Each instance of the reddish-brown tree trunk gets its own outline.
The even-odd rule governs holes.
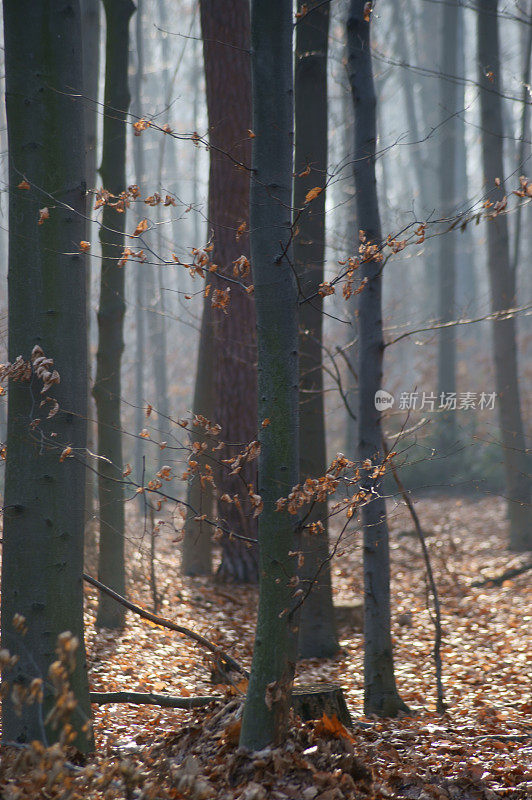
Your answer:
[[[250,165],[251,96],[249,3],[245,0],[227,0],[223,3],[212,0],[200,0],[209,125],[210,157],[208,226],[215,245],[211,260],[218,266],[217,272],[207,275],[207,283],[211,284],[210,302],[214,291],[230,289],[230,301],[227,310],[214,309],[213,320],[215,354],[213,375],[214,387],[214,420],[223,427],[220,438],[226,446],[212,455],[227,460],[240,452],[251,441],[257,438],[256,406],[257,402],[256,376],[255,319],[253,298],[243,287],[226,278],[236,279],[249,286],[250,276],[234,275],[234,263],[242,256],[249,259],[249,243],[247,230],[249,198],[249,171],[240,165]],[[239,503],[218,503],[218,514],[225,527],[241,535],[256,539],[256,526],[249,498],[249,483],[256,489],[256,460],[244,465],[238,474],[230,475],[230,469],[224,464],[217,472],[218,495],[238,496]],[[225,535],[221,542],[223,555],[218,575],[222,580],[257,581],[257,547]],[[246,232],[240,227],[245,223]]]

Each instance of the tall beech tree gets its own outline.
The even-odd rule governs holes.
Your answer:
[[[97,369],[93,392],[96,403],[98,422],[98,474],[100,537],[98,568],[99,579],[121,595],[125,595],[124,512],[124,494],[122,480],[121,389],[121,361],[123,349],[123,325],[125,313],[125,268],[118,264],[125,245],[125,214],[120,212],[111,204],[106,204],[103,209],[100,237],[102,253],[98,329]],[[103,187],[114,195],[119,195],[126,187],[125,161],[126,155],[126,118],[130,100],[128,84],[129,21],[136,7],[130,0],[103,0],[106,20],[106,57],[104,103],[103,149],[100,170]],[[101,592],[98,605],[97,626],[119,629],[124,624],[125,609]]]
[[[294,205],[301,210],[297,223],[298,230],[293,247],[295,266],[303,296],[312,295],[324,280],[325,234],[325,188],[327,173],[327,70],[329,7],[316,0],[311,4],[299,2],[298,7],[300,13],[306,6],[307,12],[298,19],[296,30],[295,75],[295,164]],[[300,305],[300,479],[317,478],[324,475],[327,468],[322,363],[323,298],[318,297]],[[321,532],[302,534],[303,565],[300,570],[300,577],[306,584],[315,579],[313,587],[302,608],[300,621],[299,654],[303,657],[329,657],[338,651],[332,596],[328,536],[328,511],[326,502],[314,506],[305,522],[321,524]],[[323,190],[310,204],[305,204],[305,197],[316,185]]]
[[[218,515],[225,528],[256,540],[257,529],[249,494],[249,484],[256,486],[256,461],[245,462],[238,474],[232,475],[228,465],[216,470],[216,461],[233,458],[250,442],[256,439],[256,377],[255,318],[253,298],[244,288],[249,284],[249,245],[247,229],[249,198],[249,173],[245,167],[250,163],[251,77],[249,58],[249,3],[245,0],[229,0],[222,4],[213,0],[202,0],[200,4],[209,127],[210,160],[208,224],[213,247],[211,258],[218,270],[206,276],[211,290],[204,303],[205,335],[212,335],[213,359],[204,350],[204,326],[198,357],[197,387],[212,381],[212,387],[206,391],[212,404],[209,416],[199,406],[194,413],[202,413],[221,426],[220,438],[226,446],[207,462],[215,469],[218,496],[238,497],[238,502],[218,502]],[[221,539],[222,559],[218,572],[219,579],[243,582],[257,582],[257,546],[226,535]],[[230,287],[229,309],[211,308],[215,291],[224,291]],[[189,520],[188,540],[198,537],[198,547],[209,533],[200,529],[202,521]],[[198,511],[209,498],[198,498],[199,503],[189,495],[191,505]],[[207,364],[210,373],[204,375]]]
[[[62,732],[44,721],[55,699],[47,671],[57,657],[55,650],[58,635],[69,630],[80,640],[70,681],[78,704],[71,720],[77,730],[76,747],[85,751],[92,749],[89,696],[83,633],[83,598],[82,587],[87,389],[85,256],[79,252],[79,243],[85,239],[85,170],[82,91],[80,3],[47,4],[7,0],[3,3],[9,160],[9,358],[12,363],[20,354],[26,361],[37,344],[54,363],[62,381],[52,389],[61,409],[51,420],[40,406],[42,384],[33,370],[29,381],[10,382],[2,563],[1,646],[20,658],[13,668],[3,672],[2,679],[11,683],[13,690],[2,695],[2,734],[5,741],[52,743]],[[44,705],[21,702],[20,709],[12,702],[18,689],[25,690],[37,678],[43,679]],[[13,627],[15,614],[25,617],[26,636]],[[60,460],[62,449],[71,446],[73,457]]]
[[[297,625],[290,612],[293,590],[289,585],[297,567],[292,553],[298,550],[296,518],[275,508],[278,497],[285,496],[298,481],[298,293],[291,262],[291,226],[293,155],[293,91],[292,6],[284,0],[253,0],[251,7],[251,57],[253,100],[252,174],[250,200],[250,238],[257,321],[258,370],[258,415],[261,450],[259,458],[259,489],[264,505],[259,521],[259,609],[251,673],[243,717],[240,745],[256,750],[283,739],[286,732],[296,653]]]
[[[373,78],[370,44],[370,20],[364,0],[351,0],[347,19],[348,71],[355,115],[353,155],[358,227],[363,233],[367,251],[359,270],[361,279],[367,282],[359,296],[358,312],[359,352],[358,366],[359,398],[358,458],[378,466],[384,460],[380,412],[375,407],[375,394],[381,388],[384,346],[382,323],[382,260],[378,255],[382,240],[375,174],[376,134],[376,99]],[[406,708],[398,693],[395,680],[392,647],[390,611],[390,568],[388,530],[385,501],[379,493],[379,479],[373,476],[373,469],[369,469],[363,485],[371,494],[371,499],[362,506],[364,569],[364,711],[382,716],[393,716]]]
[[[93,191],[96,185],[97,171],[97,136],[100,38],[100,0],[81,0],[83,69],[85,144],[87,195],[87,217],[91,217],[93,201]],[[88,353],[88,386],[92,386],[91,377],[91,341],[93,334],[91,307],[91,295],[92,273],[90,256],[86,265],[87,295],[87,323],[86,330]],[[96,487],[95,473],[91,470],[86,470],[87,484],[85,502],[87,523],[92,521],[94,512]],[[95,449],[95,430],[93,401],[89,390],[87,394],[88,410],[87,445],[92,453]],[[86,557],[91,561],[96,558],[95,527],[91,524],[86,533]],[[88,240],[92,241],[92,226],[89,220],[86,235]]]
[[[500,72],[498,5],[497,0],[485,0],[478,8],[478,57],[482,142],[482,162],[487,199],[493,203],[491,217],[487,222],[488,246],[488,266],[492,311],[496,312],[516,306],[516,274],[510,263],[508,224],[506,215],[497,213],[497,203],[505,204],[505,190],[503,152],[504,132],[503,123]],[[521,409],[517,359],[516,327],[514,317],[492,320],[492,330],[498,411],[504,463],[510,525],[510,549],[517,551],[532,550],[532,520],[530,464],[526,448]]]

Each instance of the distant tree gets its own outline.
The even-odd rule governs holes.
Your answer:
[[[357,206],[357,223],[364,236],[368,251],[360,266],[360,277],[367,282],[359,296],[358,312],[359,344],[358,377],[359,383],[359,421],[358,458],[377,466],[383,461],[381,418],[375,404],[375,394],[381,388],[384,345],[382,323],[382,261],[378,253],[382,240],[375,174],[376,128],[376,98],[373,79],[370,43],[370,21],[365,0],[351,0],[347,23],[348,51],[348,73],[351,86],[355,118],[353,159]],[[374,496],[362,506],[364,570],[364,633],[365,639],[364,662],[364,709],[366,714],[393,716],[406,708],[397,691],[395,680],[391,637],[389,544],[385,500],[379,493],[379,479],[373,477],[371,468],[362,484]],[[371,256],[371,248],[376,248],[375,256]]]
[[[61,409],[53,419],[47,419],[49,403],[40,408],[42,385],[33,371],[29,383],[10,381],[5,503],[2,556],[1,647],[20,657],[13,669],[3,671],[2,680],[13,685],[2,697],[2,734],[5,741],[52,743],[62,732],[45,721],[55,698],[48,676],[59,634],[69,630],[79,641],[71,683],[78,704],[71,721],[77,731],[76,746],[85,751],[92,749],[89,694],[83,634],[83,596],[82,587],[87,389],[86,306],[85,256],[80,252],[80,242],[85,240],[85,170],[82,93],[80,3],[48,4],[7,0],[3,3],[9,162],[9,358],[12,363],[20,354],[26,361],[37,344],[54,363],[62,381],[52,389]],[[22,702],[20,712],[14,700],[18,690],[28,690],[34,679],[43,679],[44,704]],[[23,615],[27,631],[24,637],[13,626],[14,615]],[[71,447],[73,457],[60,459],[62,448]]]
[[[261,449],[259,460],[259,489],[264,505],[259,521],[259,571],[260,587],[258,617],[251,673],[241,730],[240,744],[251,749],[259,749],[269,744],[282,741],[286,733],[297,646],[297,626],[290,613],[293,592],[290,585],[296,566],[292,553],[298,550],[294,516],[276,509],[277,498],[285,496],[298,481],[299,464],[298,441],[298,299],[296,282],[291,263],[291,224],[293,157],[293,18],[291,4],[281,0],[253,0],[251,7],[251,53],[253,100],[252,178],[250,200],[250,237],[257,320],[258,369],[258,414]]]
[[[100,237],[102,251],[98,330],[97,369],[93,392],[96,403],[98,420],[98,451],[100,539],[98,569],[99,580],[121,594],[125,595],[124,506],[121,418],[121,359],[124,346],[123,338],[125,269],[118,264],[125,245],[125,213],[119,213],[113,205],[106,204],[103,209]],[[102,160],[100,171],[104,189],[118,196],[126,187],[125,161],[126,157],[126,117],[130,99],[128,84],[129,21],[136,7],[130,0],[103,0],[106,19],[106,59],[104,103],[105,107]],[[125,609],[101,592],[98,605],[97,626],[119,629],[124,624]]]
[[[521,409],[517,359],[516,325],[514,317],[493,320],[492,329],[499,420],[505,470],[510,526],[510,548],[515,551],[526,551],[532,549],[532,520],[530,463],[526,448]],[[478,8],[477,24],[482,143],[482,164],[487,198],[493,205],[506,202],[503,156],[504,135],[500,75],[498,0],[485,0]],[[492,311],[496,312],[516,306],[516,274],[510,263],[508,224],[506,214],[497,214],[496,209],[487,223],[488,239],[488,266]]]
[[[294,262],[303,296],[312,295],[324,280],[325,230],[325,187],[327,179],[327,64],[329,21],[329,7],[318,2],[304,3],[300,0],[297,9],[307,8],[307,13],[298,19],[296,31],[295,78],[295,166],[294,203],[301,211],[297,224],[298,232],[294,240]],[[324,476],[327,467],[322,362],[323,299],[318,296],[300,307],[300,480]],[[301,610],[299,638],[299,654],[303,657],[329,657],[339,650],[335,626],[329,555],[327,502],[315,505],[306,520],[308,524],[319,523],[322,532],[303,533],[302,549],[305,558],[299,576],[307,584],[315,578],[315,583]],[[310,204],[305,205],[305,197],[316,185],[323,190]]]
[[[200,4],[209,127],[210,158],[208,223],[213,246],[211,261],[218,266],[216,272],[206,275],[212,290],[205,300],[204,313],[212,331],[214,352],[209,377],[212,382],[212,420],[222,426],[220,437],[226,446],[215,454],[217,459],[231,459],[257,436],[256,403],[256,378],[255,319],[253,298],[243,287],[249,284],[249,248],[248,237],[249,173],[238,164],[248,165],[250,160],[251,82],[249,59],[249,5],[247,0],[228,0],[224,3],[202,0]],[[256,461],[245,462],[239,474],[231,475],[228,466],[215,470],[218,494],[238,498],[238,503],[218,502],[218,515],[225,528],[252,539],[256,538],[257,527],[250,501],[249,485],[256,487]],[[221,540],[222,559],[218,572],[219,579],[246,582],[257,582],[257,547],[226,534]],[[224,291],[230,287],[230,299],[227,311],[210,308],[215,291]],[[202,341],[198,355],[198,381],[203,379],[202,359],[210,357],[202,349]],[[236,276],[243,285],[233,282]]]
[[[457,173],[453,166],[457,158],[460,121],[457,116],[458,108],[458,82],[445,76],[456,76],[458,72],[458,30],[460,10],[458,4],[450,3],[441,6],[440,47],[441,56],[440,61],[443,74],[439,81],[440,89],[440,105],[443,122],[440,133],[439,164],[439,214],[443,219],[451,218],[457,203]],[[438,314],[440,322],[445,323],[454,319],[456,311],[456,252],[457,244],[455,232],[445,232],[439,237],[438,270]],[[456,328],[452,326],[440,329],[438,337],[438,395],[456,392]],[[438,443],[443,455],[442,469],[446,469],[457,436],[456,413],[452,411],[442,413],[438,423]]]

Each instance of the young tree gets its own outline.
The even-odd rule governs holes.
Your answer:
[[[382,260],[379,256],[379,249],[382,241],[375,174],[376,130],[376,97],[374,88],[370,44],[370,21],[367,4],[362,0],[351,0],[347,23],[348,51],[348,70],[355,115],[355,136],[353,156],[357,206],[357,221],[367,247],[360,268],[362,278],[366,283],[359,297],[359,357],[358,366],[359,388],[359,423],[358,458],[378,466],[383,460],[381,418],[375,404],[375,394],[381,387],[384,344],[382,325]],[[366,714],[374,713],[383,716],[393,716],[406,708],[397,691],[395,680],[391,637],[389,544],[385,500],[379,493],[379,480],[373,476],[373,469],[369,469],[364,486],[373,497],[361,507],[364,533],[364,629],[365,640],[364,663],[364,709]]]
[[[20,354],[26,361],[37,344],[54,361],[62,382],[52,388],[60,409],[55,417],[47,419],[49,403],[40,408],[42,384],[33,370],[29,381],[10,381],[4,528],[3,533],[1,623],[2,647],[19,656],[17,664],[2,676],[14,689],[2,696],[2,734],[5,741],[51,743],[62,731],[44,722],[55,697],[47,672],[57,657],[55,651],[58,636],[68,630],[80,640],[70,681],[78,704],[71,720],[77,731],[76,747],[85,751],[92,749],[89,696],[83,633],[83,603],[82,582],[87,391],[85,257],[80,251],[80,242],[85,240],[85,207],[83,107],[78,98],[83,91],[80,41],[81,33],[79,2],[58,5],[7,0],[3,4],[6,77],[6,97],[9,146],[9,358],[12,363]],[[36,679],[43,679],[44,703],[22,703],[20,711],[13,699]],[[25,637],[12,624],[16,614],[25,617]],[[62,449],[70,446],[73,457],[60,459]]]
[[[146,300],[146,271],[143,264],[137,264],[135,278],[135,412],[134,416],[135,424],[135,447],[134,454],[135,474],[137,482],[141,484],[144,469],[145,441],[140,435],[144,425],[145,369],[146,344],[145,340],[146,314],[145,310]],[[135,116],[142,117],[142,87],[144,76],[144,54],[143,29],[144,5],[143,0],[137,0],[137,8],[135,20],[136,65],[133,83],[133,112]],[[133,154],[135,181],[138,186],[144,189],[145,169],[144,136],[133,136]],[[144,495],[139,495],[140,507],[144,511]]]
[[[118,263],[124,249],[125,213],[119,213],[113,205],[106,204],[103,209],[100,237],[102,252],[98,332],[97,370],[93,392],[97,407],[98,425],[98,450],[100,540],[98,570],[99,579],[121,595],[125,595],[124,513],[124,496],[122,480],[121,385],[120,371],[123,348],[123,323],[125,312],[124,286],[126,270]],[[131,0],[103,0],[106,19],[106,60],[104,101],[105,107],[102,162],[100,172],[104,189],[116,195],[125,190],[126,118],[130,100],[128,85],[129,20],[135,9]],[[98,606],[97,625],[101,627],[118,628],[124,626],[125,608],[101,592]]]
[[[297,628],[289,608],[293,598],[290,584],[296,565],[292,553],[298,549],[294,518],[285,511],[276,511],[276,499],[286,495],[298,481],[298,300],[296,283],[291,263],[291,226],[293,155],[293,91],[292,6],[284,0],[253,0],[251,8],[251,52],[253,103],[252,175],[250,201],[250,237],[257,320],[258,369],[258,414],[261,449],[259,460],[259,490],[264,506],[259,522],[259,608],[251,674],[243,717],[240,744],[256,750],[285,737],[295,663]]]
[[[295,164],[294,205],[301,210],[297,224],[298,230],[293,247],[295,266],[303,296],[313,294],[324,279],[325,231],[325,187],[327,176],[327,63],[329,20],[329,7],[317,1],[307,4],[300,0],[298,7],[300,13],[305,5],[307,12],[298,20],[296,28],[295,77]],[[322,477],[327,469],[322,362],[323,299],[319,297],[302,304],[300,313],[300,480]],[[299,636],[299,655],[304,658],[332,656],[339,648],[336,634],[329,562],[327,502],[315,505],[305,522],[321,524],[321,532],[303,533],[302,542],[304,561],[299,573],[304,586],[315,579],[314,586],[302,607]],[[317,186],[323,190],[310,204],[305,204],[306,194]]]
[[[497,312],[516,305],[516,275],[510,264],[509,242],[507,216],[503,213],[497,213],[497,203],[505,204],[505,189],[503,155],[504,133],[502,111],[497,0],[486,0],[478,8],[478,49],[482,142],[482,161],[487,199],[493,203],[494,211],[487,223],[488,233],[488,266],[492,311]],[[514,317],[493,320],[492,326],[496,385],[498,398],[499,419],[506,479],[506,490],[510,523],[510,549],[517,551],[532,550],[532,524],[530,471],[527,457],[521,410],[517,358],[516,328]]]

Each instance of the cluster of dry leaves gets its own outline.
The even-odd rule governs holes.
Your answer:
[[[0,797],[12,800],[33,797],[112,797],[168,799],[235,798],[242,800],[341,800],[345,798],[410,798],[417,800],[487,800],[532,798],[532,701],[530,667],[532,625],[530,572],[497,586],[472,587],[473,582],[525,561],[506,552],[506,525],[503,502],[492,497],[480,500],[426,497],[416,505],[426,531],[442,603],[444,638],[442,651],[447,710],[443,717],[435,713],[433,634],[422,560],[406,508],[393,501],[389,503],[393,576],[393,626],[397,680],[403,699],[415,713],[390,721],[363,717],[362,634],[347,628],[340,628],[342,652],[335,660],[307,660],[298,666],[297,682],[334,681],[342,684],[355,725],[351,733],[331,719],[304,723],[295,719],[286,745],[252,755],[238,749],[239,719],[244,698],[238,688],[212,685],[209,658],[192,641],[129,615],[122,635],[94,629],[97,599],[93,587],[86,587],[87,642],[93,691],[129,690],[178,696],[219,695],[220,699],[204,709],[185,711],[146,706],[110,705],[93,707],[97,754],[84,769],[42,767],[43,757],[32,756],[41,766],[32,768],[30,754],[26,753],[26,778],[17,778],[13,762],[22,755],[4,750],[0,775]],[[218,585],[207,579],[181,578],[176,547],[162,525],[159,532],[157,569],[163,602],[161,614],[202,633],[248,667],[251,659],[257,595],[255,588]],[[361,537],[354,518],[345,548],[333,564],[336,604],[342,605],[362,598]],[[141,545],[130,558],[130,599],[149,608],[148,569]]]

